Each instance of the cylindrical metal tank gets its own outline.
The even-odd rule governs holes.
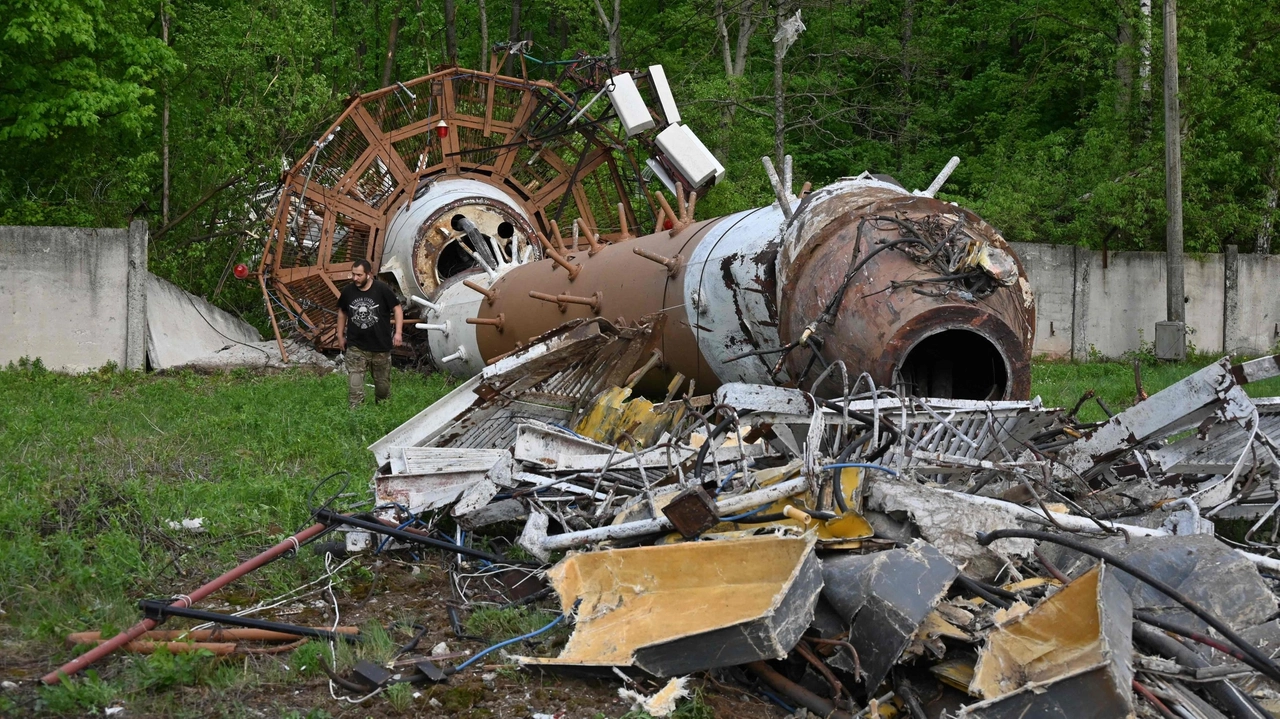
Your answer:
[[[450,322],[450,334],[432,333],[431,355],[451,371],[468,374],[571,318],[597,316],[623,323],[662,313],[661,362],[652,385],[681,372],[705,392],[727,381],[797,383],[807,389],[825,365],[843,360],[851,376],[866,371],[879,386],[893,386],[905,394],[972,399],[1027,398],[1035,305],[1023,269],[1000,234],[974,214],[951,203],[912,194],[891,182],[865,176],[841,181],[790,202],[791,218],[776,204],[588,250],[584,242],[556,259],[507,264],[493,272],[470,270],[446,281],[435,294]],[[487,297],[460,283],[464,277],[487,289]],[[840,389],[832,382],[817,391],[832,395]]]

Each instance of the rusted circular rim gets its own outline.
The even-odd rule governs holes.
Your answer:
[[[527,244],[534,248],[533,255],[534,259],[541,259],[542,251],[541,244],[533,240],[536,236],[532,225],[515,210],[505,203],[481,196],[469,196],[452,201],[438,208],[423,221],[415,231],[416,236],[411,255],[415,264],[414,271],[416,276],[416,262],[423,243],[430,242],[430,233],[423,229],[434,225],[442,216],[465,206],[484,206],[495,210],[505,219],[510,222],[525,235]],[[438,271],[433,266],[433,293],[445,283],[438,275]],[[421,279],[415,276],[421,286]]]
[[[887,342],[877,364],[877,375],[896,381],[904,361],[919,344],[928,338],[946,331],[966,331],[976,334],[989,342],[996,350],[1004,364],[1006,375],[1005,388],[1001,400],[1017,399],[1030,394],[1029,357],[1015,357],[1010,355],[1009,348],[1024,348],[1018,333],[996,315],[982,312],[978,307],[949,305],[929,309],[914,317],[911,323],[901,328],[898,333]],[[931,321],[932,315],[947,314],[945,319],[939,318],[936,323]],[[1017,381],[1019,377],[1026,378],[1026,383]]]

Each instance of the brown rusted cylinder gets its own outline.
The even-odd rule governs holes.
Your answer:
[[[1034,304],[1024,269],[1001,235],[974,213],[950,203],[873,187],[850,193],[829,193],[827,187],[812,194],[799,227],[788,236],[779,269],[780,297],[779,337],[784,343],[798,341],[823,313],[852,266],[865,261],[851,279],[830,325],[819,323],[815,333],[822,341],[822,354],[825,361],[843,360],[851,373],[868,372],[879,386],[895,386],[911,395],[981,400],[1026,399],[1030,394],[1030,364],[1034,325]],[[940,227],[934,234],[944,236],[958,219],[965,235],[1009,255],[1018,270],[1015,285],[998,287],[987,296],[965,295],[963,282],[914,283],[923,279],[936,280],[940,275],[932,265],[912,258],[901,246],[882,248],[913,233],[898,223],[887,218]],[[792,378],[801,376],[813,355],[802,347],[787,355],[785,366]],[[820,393],[830,395],[839,393],[838,381],[825,384]],[[817,363],[807,373],[810,382],[823,367]]]
[[[236,649],[236,643],[213,643],[176,641],[172,642],[156,642],[139,640],[126,643],[122,648],[125,652],[140,654],[153,654],[163,647],[171,654],[185,653],[206,650],[217,656],[225,656],[233,653]],[[106,640],[97,640],[88,644],[101,644]]]
[[[660,348],[665,361],[645,378],[643,385],[664,388],[677,371],[698,381],[698,385],[713,388],[721,383],[699,360],[699,350],[685,308],[683,272],[672,277],[666,265],[640,258],[632,251],[638,248],[662,257],[687,256],[718,219],[689,226],[675,234],[663,231],[614,245],[604,245],[593,257],[584,252],[570,253],[564,261],[582,266],[579,274],[572,280],[551,260],[532,263],[508,272],[492,285],[498,296],[491,306],[482,303],[479,316],[489,318],[504,314],[506,332],[498,333],[493,327],[476,327],[477,340],[482,356],[488,358],[514,351],[517,341],[525,341],[575,318],[603,317],[613,322],[633,323],[647,315],[666,312]],[[585,297],[593,299],[597,307],[573,301]]]

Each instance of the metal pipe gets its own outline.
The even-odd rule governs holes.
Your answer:
[[[582,265],[569,262],[562,254],[555,249],[547,238],[539,234],[537,238],[544,248],[549,258],[568,272],[570,281],[574,280],[582,270]]]
[[[472,325],[483,325],[495,327],[498,332],[502,333],[505,323],[505,314],[499,313],[497,317],[493,318],[470,317],[466,319],[466,323]]]
[[[748,663],[747,668],[772,688],[804,706],[810,711],[828,719],[854,719],[853,715],[837,708],[834,703],[817,695],[801,686],[793,682],[774,670],[767,663],[760,661]]]
[[[544,514],[532,513],[520,541],[528,550],[545,554],[574,548],[601,541],[632,538],[672,530],[674,526],[665,516],[651,519],[547,536],[545,532],[547,518]],[[718,516],[728,516],[762,504],[770,503],[799,493],[808,488],[808,480],[802,476],[763,489],[719,501],[716,506]],[[528,539],[533,547],[526,545]]]
[[[633,253],[639,256],[657,263],[666,267],[670,277],[675,277],[678,273],[682,258],[678,253],[675,257],[670,258],[639,248],[634,248]]]
[[[1162,633],[1140,623],[1135,623],[1133,627],[1133,637],[1149,649],[1192,669],[1198,669],[1210,666],[1210,662],[1201,655]],[[1233,719],[1271,719],[1270,714],[1266,713],[1254,704],[1251,698],[1227,679],[1205,683],[1204,688],[1222,705]]]
[[[242,616],[238,616],[189,608],[165,601],[144,599],[138,602],[138,607],[147,616],[162,622],[170,616],[175,616],[222,624],[329,640],[363,641],[361,635],[282,623]]]
[[[180,595],[175,603],[188,607],[289,551],[298,549],[301,544],[327,531],[331,527],[324,523],[317,523],[288,538],[237,567],[186,595]],[[157,623],[147,617],[126,631],[119,634],[41,678],[44,684],[51,685],[60,681],[64,677],[78,672],[155,628]]]
[[[463,280],[462,284],[485,297],[489,304],[492,304],[496,298],[496,293],[494,290],[485,287],[469,280]]]
[[[495,563],[512,564],[523,564],[500,555],[425,536],[382,524],[378,522],[338,513],[328,509],[321,509],[315,515],[317,519],[330,524],[342,524],[355,527],[401,540]]]

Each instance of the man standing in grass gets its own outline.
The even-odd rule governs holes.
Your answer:
[[[349,406],[353,408],[362,403],[365,397],[364,383],[366,371],[372,370],[375,388],[375,402],[389,398],[390,349],[402,346],[403,307],[389,286],[373,277],[370,262],[361,258],[352,264],[352,282],[343,288],[338,301],[337,337],[339,349],[346,353],[346,362],[349,378]],[[394,314],[394,335],[391,329],[391,319]]]

